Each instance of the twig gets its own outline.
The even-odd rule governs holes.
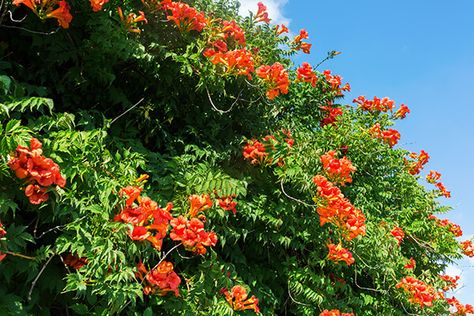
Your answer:
[[[283,183],[283,179],[280,181],[282,193],[287,197],[292,200],[309,207],[316,207],[316,205],[312,205],[307,203],[303,201],[293,197],[287,194],[284,188]]]
[[[122,117],[122,116],[126,114],[137,106],[142,102],[143,102],[144,98],[141,98],[140,100],[124,112],[112,120],[110,124],[111,125],[117,120]]]
[[[28,295],[28,301],[31,301],[31,295],[34,288],[39,278],[42,274],[46,267],[55,255],[53,254],[47,261],[43,266],[36,277],[33,281],[30,288]]]
[[[357,280],[357,271],[355,268],[355,273],[354,277],[355,285],[359,288],[365,290],[369,290],[374,292],[385,293],[385,291],[378,290],[378,289],[363,287],[358,285]]]
[[[291,292],[289,287],[289,283],[288,286],[288,294],[290,298],[294,303],[305,306],[310,306],[312,305],[308,304],[297,301],[292,297]]]
[[[399,303],[403,306],[402,307],[408,316],[409,315],[418,316],[418,314],[413,314],[408,312],[405,307],[403,303],[401,302]]]
[[[208,97],[209,100],[212,106],[215,111],[221,114],[224,114],[230,112],[233,108],[236,103],[240,100],[240,96],[243,91],[242,89],[239,93],[239,94],[236,99],[231,105],[229,109],[225,110],[221,110],[216,107],[214,103],[210,94],[209,90],[206,88],[207,93]]]
[[[34,260],[35,258],[36,257],[27,256],[22,254],[9,251],[5,251],[4,253],[6,253],[6,254],[19,257],[30,260]]]
[[[15,29],[19,29],[30,33],[44,35],[48,36],[54,34],[60,30],[60,27],[59,27],[52,31],[45,33],[47,32],[36,31],[21,27],[17,26],[9,25],[0,25],[0,27],[7,28]],[[23,21],[26,17],[20,20],[17,20],[13,19],[11,11],[7,11],[10,15],[10,19],[12,22],[19,23]]]
[[[21,23],[26,19],[28,15],[25,15],[22,19],[18,20],[16,20],[14,19],[11,11],[9,10],[6,12],[9,13],[10,20],[15,23]]]

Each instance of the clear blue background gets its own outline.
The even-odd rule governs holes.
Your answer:
[[[314,65],[324,58],[327,52],[333,50],[342,51],[341,55],[323,64],[318,70],[330,69],[352,85],[352,91],[345,100],[349,104],[357,95],[389,97],[398,103],[405,103],[412,110],[406,119],[398,122],[396,127],[402,134],[400,146],[418,152],[423,148],[432,156],[424,171],[436,170],[442,173],[441,180],[452,194],[452,198],[441,202],[454,206],[454,210],[447,214],[438,215],[442,218],[448,218],[461,225],[464,235],[460,240],[464,240],[474,235],[474,220],[473,209],[474,151],[473,128],[474,106],[474,0],[446,1],[432,0],[366,1],[328,1],[290,0],[282,8],[282,15],[291,20],[290,31],[295,34],[302,28],[308,30],[313,47],[311,55],[303,55],[296,58],[298,62],[307,61]],[[474,304],[474,267],[474,260],[463,259],[457,267],[450,267],[447,272],[461,274],[463,287],[453,294],[463,302]]]

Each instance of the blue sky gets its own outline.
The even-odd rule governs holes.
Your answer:
[[[297,61],[307,61],[314,65],[324,58],[327,52],[333,50],[342,51],[342,54],[322,65],[318,70],[329,69],[351,84],[352,91],[345,101],[349,103],[357,95],[389,97],[398,103],[405,103],[412,110],[406,119],[397,123],[396,127],[401,133],[400,146],[418,152],[423,149],[432,156],[424,171],[436,170],[442,173],[441,180],[452,194],[452,198],[442,202],[455,207],[450,213],[439,215],[440,218],[448,218],[461,225],[464,233],[462,241],[474,235],[474,195],[472,187],[474,176],[474,130],[472,122],[474,115],[474,81],[471,77],[474,73],[474,0],[443,1],[439,0],[415,1],[411,0],[383,1],[367,0],[353,1],[283,0],[262,0],[269,8],[270,18],[288,24],[293,34],[304,28],[309,32],[309,40],[313,45],[311,55],[298,56]],[[465,303],[474,304],[474,266],[474,260],[463,259],[457,267],[450,267],[447,272],[461,274],[463,287],[453,294]],[[255,11],[258,0],[243,0],[243,9]]]

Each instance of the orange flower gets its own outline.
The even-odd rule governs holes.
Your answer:
[[[270,23],[270,19],[268,17],[267,8],[262,2],[258,2],[257,4],[258,6],[258,10],[256,15],[255,16],[255,22],[264,22],[268,24]]]
[[[171,2],[162,3],[163,9],[171,11],[171,14],[167,16],[168,21],[174,21],[176,25],[180,31],[189,32],[193,30],[201,32],[208,22],[202,12],[199,12],[194,8],[185,3],[181,2]]]
[[[177,298],[179,295],[179,290],[178,288],[181,281],[180,277],[173,271],[173,263],[164,260],[159,263],[157,267],[148,272],[146,268],[142,262],[138,262],[136,275],[143,283],[146,279],[147,284],[143,290],[145,295],[151,294],[157,292],[158,295],[163,296],[169,292],[173,292]]]
[[[140,226],[135,226],[131,231],[129,234],[129,236],[132,240],[136,240],[141,241],[147,239],[150,235],[146,227]]]
[[[277,25],[276,28],[276,34],[279,35],[283,34],[284,33],[288,33],[289,31],[288,27],[283,24],[279,25]]]
[[[314,72],[312,67],[309,63],[305,62],[303,62],[301,66],[297,70],[297,79],[300,81],[311,83],[311,84],[314,88],[318,79],[315,72]]]
[[[300,29],[300,34],[295,37],[292,42],[292,43],[294,46],[294,50],[299,51],[297,50],[301,50],[305,53],[309,55],[312,44],[306,43],[307,42],[302,42],[302,39],[306,39],[308,38],[308,34],[306,30],[302,29],[301,31]]]
[[[374,97],[373,100],[368,100],[363,96],[359,96],[359,97],[353,100],[353,102],[358,104],[360,109],[367,111],[375,111],[386,112],[393,109],[395,105],[395,102],[386,97],[385,97],[381,99],[377,97]]]
[[[67,29],[69,25],[72,20],[72,15],[70,14],[69,7],[68,3],[66,1],[50,0],[34,1],[36,0],[14,0],[13,4],[17,6],[23,4],[31,9],[39,18],[43,20],[49,18],[56,18],[59,24],[62,28]],[[57,4],[60,7],[56,7]]]
[[[302,40],[303,39],[307,39],[308,37],[308,33],[305,29],[301,29],[299,35],[298,35],[293,39],[293,43],[296,44],[300,44]]]
[[[69,254],[63,259],[63,263],[77,270],[78,270],[88,263],[88,262],[87,258],[83,257],[79,257],[75,255]]]
[[[394,236],[396,240],[397,240],[399,245],[400,245],[405,235],[404,230],[403,232],[402,228],[395,226],[391,231],[392,236]]]
[[[446,302],[450,305],[456,308],[456,312],[451,314],[451,315],[456,316],[463,316],[467,314],[474,314],[474,308],[472,305],[468,304],[464,305],[459,302],[459,300],[454,297],[446,299]]]
[[[406,264],[405,263],[404,268],[408,270],[412,270],[414,269],[416,265],[416,261],[412,258],[410,258],[409,263]]]
[[[369,133],[373,135],[375,137],[381,139],[390,146],[392,147],[397,144],[399,139],[400,139],[400,134],[397,130],[391,129],[385,130],[381,130],[380,124],[378,123],[377,123],[369,129]]]
[[[354,316],[354,314],[352,313],[340,313],[340,311],[338,309],[328,310],[327,309],[325,310],[318,315],[321,316]]]
[[[356,168],[352,164],[350,160],[346,157],[339,159],[335,158],[336,151],[332,150],[327,153],[321,156],[320,159],[323,165],[324,170],[326,171],[331,180],[340,183],[341,185],[345,185],[345,183],[351,183],[352,181],[351,173],[355,172]]]
[[[447,191],[445,186],[440,182],[439,182],[434,185],[440,190],[440,194],[445,197],[448,198],[452,197],[451,196],[451,195],[450,191]]]
[[[197,218],[193,218],[189,220],[182,216],[177,217],[179,218],[175,218],[170,221],[172,228],[170,234],[170,238],[173,240],[182,242],[186,249],[200,254],[204,254],[207,252],[205,247],[215,246],[217,242],[217,235],[213,232],[206,232],[204,229],[204,223]]]
[[[407,113],[410,113],[410,109],[404,104],[401,104],[399,109],[395,112],[394,117],[396,120],[397,118],[404,119],[406,117]]]
[[[226,288],[221,289],[220,293],[225,294],[226,300],[229,304],[235,311],[248,310],[253,310],[256,314],[261,313],[258,306],[259,300],[254,296],[248,298],[248,295],[246,289],[239,285],[235,285],[231,290],[231,294]]]
[[[432,170],[431,169],[429,173],[426,177],[426,179],[428,183],[435,184],[436,182],[436,181],[440,180],[441,176],[442,175],[438,172]]]
[[[463,252],[466,256],[470,257],[474,257],[474,245],[473,245],[471,240],[467,240],[459,243]]]
[[[343,95],[342,91],[350,91],[350,87],[349,83],[347,83],[342,87],[341,88],[342,82],[342,77],[338,75],[332,75],[330,70],[324,70],[323,74],[326,81],[330,86],[330,88],[334,91],[335,91],[337,96],[341,96]]]
[[[238,204],[234,201],[232,196],[228,196],[226,197],[222,197],[218,199],[217,200],[219,204],[219,206],[225,210],[227,210],[232,211],[235,216],[236,212],[236,204]]]
[[[247,45],[246,44],[245,34],[241,27],[233,20],[231,21],[223,21],[223,26],[222,31],[224,35],[224,39],[227,40],[232,39],[236,42],[243,46]]]
[[[135,201],[136,200],[140,201],[140,194],[143,189],[139,187],[135,186],[128,186],[126,187],[121,189],[119,193],[121,198],[124,194],[128,196],[127,200],[126,201],[126,206],[131,206]]]
[[[422,149],[419,155],[415,153],[411,153],[408,158],[415,159],[415,161],[409,161],[405,158],[405,164],[407,165],[409,173],[413,175],[421,173],[420,172],[424,166],[429,160],[430,156],[429,157],[428,153],[423,150]]]
[[[46,192],[48,190],[47,189],[36,184],[29,184],[25,189],[25,195],[29,198],[29,202],[32,204],[39,204],[48,200],[49,196]]]
[[[348,266],[355,262],[354,258],[352,256],[351,252],[344,248],[341,243],[337,245],[331,243],[327,245],[329,252],[328,256],[328,260],[334,261],[335,262],[342,261],[346,262]]]
[[[104,5],[110,0],[90,0],[90,2],[92,9],[94,12],[98,12],[98,11],[102,10],[103,5]]]
[[[224,68],[225,74],[234,75],[245,75],[251,80],[251,74],[254,70],[254,63],[252,54],[244,48],[225,52],[213,49],[207,48],[203,53],[204,57],[210,58],[210,60],[214,65],[221,64]]]
[[[141,31],[137,26],[138,21],[139,22],[143,22],[147,23],[147,20],[143,11],[139,11],[139,15],[138,16],[134,13],[129,13],[126,18],[124,16],[121,8],[117,6],[117,10],[121,21],[125,28],[126,29],[130,32],[136,33],[140,33]]]
[[[263,65],[259,67],[256,71],[257,76],[263,79],[267,83],[269,87],[266,94],[268,99],[272,100],[281,93],[286,94],[288,93],[289,79],[288,73],[284,66],[278,62],[276,62],[271,66],[267,65]]]
[[[321,119],[320,126],[330,125],[329,124],[335,125],[338,116],[341,116],[343,113],[342,109],[338,107],[334,108],[333,108],[329,106],[321,106],[320,109],[326,112],[325,116],[326,115],[322,120]]]
[[[5,237],[7,233],[5,229],[4,230],[3,225],[0,221],[0,239],[4,238]]]
[[[441,279],[447,283],[443,288],[443,291],[446,291],[451,290],[457,288],[458,284],[457,285],[458,280],[459,282],[460,276],[450,277],[452,276],[446,275],[439,275],[440,279]]]
[[[409,297],[409,301],[414,304],[419,304],[421,308],[428,306],[432,306],[432,301],[438,298],[439,294],[434,290],[434,288],[419,280],[413,277],[408,276],[401,279],[399,283],[396,286],[396,288],[401,288],[407,293]]]
[[[212,207],[213,206],[213,202],[208,194],[203,194],[201,195],[193,195],[189,196],[190,205],[189,216],[191,217],[195,217],[198,213],[206,210]]]
[[[246,159],[250,160],[252,164],[256,164],[261,163],[265,160],[265,157],[269,155],[266,151],[265,146],[260,142],[256,140],[249,140],[245,146],[244,145],[243,153],[244,159]]]

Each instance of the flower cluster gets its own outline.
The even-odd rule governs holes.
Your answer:
[[[343,234],[347,240],[351,240],[359,235],[365,235],[366,231],[365,222],[365,217],[362,212],[354,207],[344,196],[341,191],[323,176],[318,175],[313,178],[313,182],[316,184],[318,193],[314,200],[318,203],[317,210],[320,217],[320,225],[322,226],[328,222],[332,223],[341,229]]]
[[[230,294],[227,288],[220,289],[221,294],[225,295],[226,300],[232,308],[232,309],[236,311],[249,310],[253,310],[256,314],[261,313],[258,306],[259,300],[254,296],[248,298],[247,290],[241,286],[237,285],[231,288]]]
[[[321,106],[320,109],[322,110],[325,115],[321,121],[319,126],[323,126],[331,124],[334,125],[337,120],[337,117],[342,115],[343,113],[342,108],[338,107],[326,106]]]
[[[125,208],[118,214],[114,218],[115,221],[119,221],[133,225],[133,229],[130,231],[129,235],[132,240],[140,241],[145,240],[149,241],[154,248],[161,251],[162,241],[166,237],[169,225],[169,221],[173,218],[170,212],[173,206],[170,202],[164,209],[160,208],[156,202],[147,197],[141,197],[140,194],[142,190],[140,187],[134,186],[129,186],[124,188],[120,192],[121,196],[126,195],[127,197]],[[134,202],[137,201],[138,205]]]
[[[222,197],[218,198],[217,201],[220,207],[225,210],[230,211],[232,211],[234,215],[235,215],[237,211],[236,208],[237,202],[233,200],[235,196],[233,195],[234,196],[230,196]]]
[[[292,42],[292,46],[294,50],[299,51],[299,50],[303,51],[303,53],[309,54],[312,44],[307,43],[302,41],[303,39],[307,39],[308,38],[308,34],[306,30],[302,29],[301,28],[299,35],[295,36]]]
[[[463,233],[460,226],[459,225],[452,222],[448,219],[445,219],[441,220],[436,217],[437,216],[431,215],[427,218],[432,219],[434,219],[435,220],[437,225],[441,227],[447,227],[449,231],[455,235],[456,237],[460,237],[464,234]]]
[[[250,160],[251,163],[255,165],[256,164],[262,163],[266,160],[265,159],[269,154],[266,150],[265,145],[260,142],[261,141],[255,140],[249,140],[244,147],[243,152],[244,159]]]
[[[269,24],[271,20],[268,16],[267,8],[262,2],[258,2],[257,5],[258,5],[258,9],[257,13],[254,18],[254,21],[257,22],[263,22],[267,24]]]
[[[460,276],[450,277],[452,276],[446,275],[440,275],[439,278],[446,282],[446,284],[443,288],[443,291],[446,291],[451,290],[457,288],[459,279],[460,279]]]
[[[451,197],[451,193],[450,192],[446,190],[445,186],[440,182],[436,182],[441,179],[441,174],[438,172],[432,170],[431,169],[429,173],[426,177],[427,182],[435,185],[439,190],[441,195],[447,198]]]
[[[410,114],[410,110],[405,104],[401,104],[400,107],[395,113],[393,117],[393,118],[398,119],[404,119],[409,112]]]
[[[446,299],[447,303],[455,308],[456,310],[455,312],[450,315],[457,316],[464,316],[467,314],[474,314],[474,308],[472,305],[468,304],[464,305],[459,302],[459,300],[454,297]]]
[[[286,33],[289,33],[289,30],[287,26],[283,24],[279,25],[277,25],[275,29],[276,30],[276,34],[279,35]]]
[[[405,234],[402,228],[395,226],[391,231],[391,235],[396,239],[399,245],[400,245],[402,241],[404,238]]]
[[[208,194],[197,195],[193,194],[195,195],[190,195],[188,199],[190,203],[190,209],[188,213],[190,217],[196,217],[198,213],[202,212],[212,207],[213,206],[213,202]]]
[[[181,281],[180,277],[173,271],[173,263],[163,260],[154,268],[150,271],[148,271],[143,263],[139,262],[137,266],[137,270],[136,277],[140,279],[142,283],[146,281],[146,285],[144,286],[143,291],[145,295],[152,294],[156,293],[161,296],[165,295],[169,292],[173,292],[177,298],[179,295],[179,290],[178,288]]]
[[[62,260],[64,264],[77,270],[78,270],[88,263],[88,262],[87,258],[83,257],[79,257],[75,255],[71,254],[67,254]]]
[[[49,196],[47,192],[48,187],[55,184],[62,188],[65,186],[66,182],[65,178],[60,173],[60,168],[52,159],[44,157],[42,154],[42,143],[37,139],[33,137],[30,141],[30,148],[18,145],[14,156],[9,157],[8,165],[15,173],[19,179],[25,179],[28,184],[25,190],[25,194],[29,199],[30,203],[35,204],[39,204],[49,199]]]
[[[392,147],[397,144],[400,138],[400,134],[397,130],[393,129],[382,130],[380,125],[381,124],[377,123],[369,129],[369,133],[375,137],[381,139],[390,146]]]
[[[348,266],[355,262],[351,252],[344,248],[341,243],[337,245],[331,243],[327,245],[329,251],[328,258],[330,260],[335,262],[342,261],[346,262]]]
[[[350,91],[351,87],[350,87],[349,83],[347,83],[342,87],[341,88],[342,82],[342,77],[338,75],[332,75],[330,70],[324,70],[323,74],[326,81],[330,86],[331,90],[335,91],[337,96],[341,96],[343,95],[342,91]]]
[[[410,161],[406,159],[405,158],[405,163],[407,166],[409,173],[413,175],[421,173],[420,172],[428,161],[429,161],[430,157],[426,151],[422,150],[421,150],[420,154],[412,153],[410,153],[409,158],[413,159]]]
[[[205,247],[215,246],[217,242],[217,235],[213,232],[208,232],[204,230],[204,223],[200,219],[196,218],[192,218],[189,220],[182,216],[177,217],[179,218],[175,218],[170,221],[172,228],[170,234],[170,238],[175,241],[181,241],[181,242],[187,250],[189,250],[199,254],[205,254],[207,251]]]
[[[467,241],[460,242],[460,246],[464,254],[469,257],[474,257],[474,246],[471,240],[465,240]]]
[[[404,265],[404,268],[408,270],[412,270],[414,269],[416,265],[416,261],[412,258],[410,258],[408,263]]]
[[[332,150],[325,154],[320,157],[323,167],[327,174],[329,179],[334,182],[340,184],[344,186],[346,182],[347,184],[352,182],[351,172],[352,174],[356,169],[352,164],[350,160],[346,157],[339,159],[335,158],[336,151]]]
[[[105,4],[109,2],[109,0],[90,0],[90,4],[93,11],[96,12],[100,11]]]
[[[39,1],[35,0],[13,0],[13,5],[19,6],[21,4],[25,5],[33,11],[40,19],[44,20],[49,18],[53,18],[57,19],[58,23],[62,28],[67,29],[73,17],[70,13],[70,9],[69,5],[66,1],[62,0],[43,0]]]
[[[251,74],[254,70],[254,63],[252,54],[244,48],[235,50],[227,51],[226,46],[222,45],[222,47],[215,49],[206,49],[203,53],[205,57],[210,58],[211,62],[215,65],[222,65],[225,70],[225,74],[236,75],[246,75],[250,80]],[[217,42],[213,44],[215,46]],[[222,44],[224,42],[218,42]]]
[[[167,21],[173,21],[176,25],[179,30],[185,32],[189,32],[193,30],[201,32],[208,22],[203,12],[199,12],[194,8],[183,2],[162,1],[161,5],[163,9],[171,12],[167,16]]]
[[[357,103],[359,108],[365,111],[375,111],[386,112],[393,109],[395,105],[395,102],[387,97],[385,97],[381,99],[375,96],[372,101],[365,98],[365,96],[360,96],[353,100],[353,103]]]
[[[327,309],[325,310],[318,315],[321,316],[354,316],[354,314],[352,313],[341,313],[338,309],[328,310]]]
[[[272,100],[276,97],[281,93],[286,94],[288,93],[289,81],[289,77],[288,72],[280,62],[276,62],[272,65],[263,65],[259,67],[256,71],[257,76],[264,80],[268,85],[268,89],[266,95],[268,99]]]
[[[246,144],[243,149],[243,153],[244,159],[250,160],[252,164],[271,164],[275,161],[271,158],[271,154],[276,150],[276,146],[282,144],[286,144],[285,149],[291,148],[294,144],[294,139],[292,138],[291,131],[287,130],[283,130],[274,135],[276,135],[276,137],[273,135],[267,135],[260,141],[254,139],[252,140],[248,140]],[[282,156],[275,162],[280,166],[284,164]]]
[[[124,28],[130,32],[136,33],[140,33],[141,29],[138,28],[137,23],[142,22],[148,23],[146,22],[148,22],[143,11],[139,11],[139,15],[138,16],[134,13],[130,13],[125,17],[121,8],[119,7],[118,6],[117,11],[119,16],[122,24],[123,24]]]
[[[409,296],[409,301],[413,304],[419,304],[421,308],[428,306],[432,306],[432,301],[439,298],[439,293],[436,292],[434,288],[428,285],[422,281],[410,276],[408,276],[401,279],[399,283],[396,286],[396,288],[402,288]]]
[[[300,81],[309,83],[314,87],[315,87],[318,79],[317,76],[312,67],[309,63],[305,62],[303,62],[301,66],[296,70],[297,76],[297,80]]]

